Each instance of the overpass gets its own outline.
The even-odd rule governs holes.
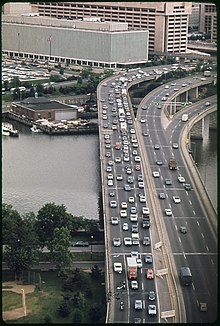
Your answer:
[[[170,322],[186,321],[186,313],[182,304],[183,300],[175,266],[171,253],[172,252],[168,237],[163,226],[160,205],[155,198],[154,184],[150,169],[152,163],[147,163],[152,154],[144,154],[144,147],[150,150],[153,146],[146,145],[143,136],[146,131],[145,123],[140,122],[138,114],[136,121],[131,109],[129,96],[123,95],[121,89],[130,87],[129,83],[125,88],[119,80],[120,75],[104,81],[99,85],[97,93],[98,98],[99,120],[100,152],[103,197],[106,253],[106,275],[107,313],[106,322],[133,322],[135,318],[139,318],[144,322],[149,322],[149,318],[146,312],[148,308],[146,298],[146,294],[150,287],[157,292],[157,300],[156,305],[158,312],[157,316],[150,318],[150,322],[164,320],[164,315]],[[126,275],[127,264],[126,257],[130,255],[131,250],[137,250],[142,260],[147,253],[151,253],[155,259],[153,265],[156,276],[156,282],[146,280],[147,265],[143,265],[138,273],[138,279],[142,290],[135,293],[131,290],[131,285]],[[140,238],[149,233],[152,244],[147,250],[139,243],[138,247],[127,247],[124,243],[123,235],[130,235],[129,231],[133,224],[127,217],[124,221],[120,209],[121,202],[126,202],[129,209],[132,207],[129,201],[130,196],[134,198],[138,216],[139,232]],[[120,132],[120,119],[117,113],[117,103],[120,98],[123,99],[123,105],[130,118],[126,121],[130,123],[127,133]],[[141,229],[141,218],[143,205],[149,205],[151,212],[151,225],[150,231]],[[155,97],[159,97],[157,89],[149,94],[153,99],[145,110],[140,105],[139,115],[149,111],[149,106],[155,112],[162,112],[160,119],[167,119],[163,110],[157,110],[155,103]],[[126,170],[129,166],[134,178],[133,184],[125,189],[123,185],[126,181],[120,182],[118,176],[124,180],[128,178]],[[137,293],[144,306],[142,312],[134,310],[133,306]],[[115,261],[122,263],[123,269],[123,275],[117,275],[112,268]],[[143,190],[139,188],[140,184],[136,180],[140,173],[144,176],[145,185]],[[126,291],[117,292],[118,284],[126,279]],[[117,298],[124,300],[126,310],[120,313]],[[177,95],[183,94],[194,88],[192,83],[185,87],[181,87],[181,91]],[[145,195],[147,204],[140,204],[138,197],[141,190]],[[140,172],[135,171],[137,166],[135,157],[136,153],[141,157]],[[119,222],[117,227],[111,223],[111,216],[119,216]],[[114,144],[118,139],[123,146],[118,152],[114,148]],[[119,247],[114,247],[113,238],[118,238],[122,241]],[[211,82],[200,79],[195,87]],[[126,164],[124,153],[128,150],[125,146],[129,147],[129,157]],[[147,79],[143,74],[141,79],[136,78],[137,84]],[[123,221],[127,222],[129,229],[125,234]],[[113,176],[113,182],[109,184],[109,170]],[[128,80],[135,74],[133,72],[125,76]],[[112,200],[116,202],[116,208],[111,207]],[[132,141],[132,134],[136,136],[136,143]],[[147,68],[145,72],[151,72],[152,68]],[[163,90],[160,94],[166,92],[163,86]],[[137,142],[137,147],[132,148]],[[154,120],[158,120],[156,114]],[[117,128],[112,128],[114,124]],[[113,198],[110,197],[113,192]]]

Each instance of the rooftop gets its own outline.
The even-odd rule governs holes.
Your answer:
[[[53,110],[65,110],[70,109],[75,110],[75,108],[54,100],[51,100],[45,97],[37,97],[39,98],[32,97],[28,97],[20,102],[20,104],[21,106],[29,108],[29,109],[34,111]]]

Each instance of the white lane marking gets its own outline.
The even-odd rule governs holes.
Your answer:
[[[200,226],[199,220],[198,222],[197,220],[197,225]]]
[[[195,287],[193,283],[192,282],[192,287],[195,292]]]
[[[209,250],[209,248],[206,244],[206,248],[208,252]]]
[[[186,260],[186,256],[184,252],[183,255]]]
[[[143,300],[143,309],[145,309],[145,300]]]
[[[187,196],[188,196],[188,192],[186,191]]]
[[[144,286],[143,282],[141,283],[142,291],[144,290]]]
[[[193,214],[196,215],[195,211],[193,209]]]
[[[211,259],[211,262],[214,266],[214,262],[213,259]]]
[[[180,243],[181,243],[181,241],[180,237],[178,238]]]
[[[189,202],[191,206],[192,204],[191,200],[190,199]]]
[[[201,234],[204,239],[204,234],[202,232]]]
[[[178,229],[176,223],[175,225],[176,231]]]

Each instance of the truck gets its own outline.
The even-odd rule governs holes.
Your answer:
[[[168,166],[170,170],[176,170],[177,168],[177,164],[176,159],[172,157],[173,158],[170,158],[168,162]]]
[[[118,150],[122,147],[121,146],[120,142],[116,142],[114,147],[115,147],[116,150]]]
[[[137,279],[137,262],[135,257],[127,257],[127,267],[128,279]]]
[[[211,71],[210,70],[206,70],[206,72],[205,70],[203,75],[206,77],[210,77],[211,75]]]
[[[188,286],[192,284],[192,275],[189,267],[181,267],[180,270],[180,280],[183,286]]]
[[[183,114],[182,117],[182,121],[184,122],[188,121],[188,114]]]

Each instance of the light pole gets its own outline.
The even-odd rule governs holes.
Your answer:
[[[93,253],[92,249],[94,248],[92,248],[93,242],[93,235],[91,235],[91,261],[92,259]]]

